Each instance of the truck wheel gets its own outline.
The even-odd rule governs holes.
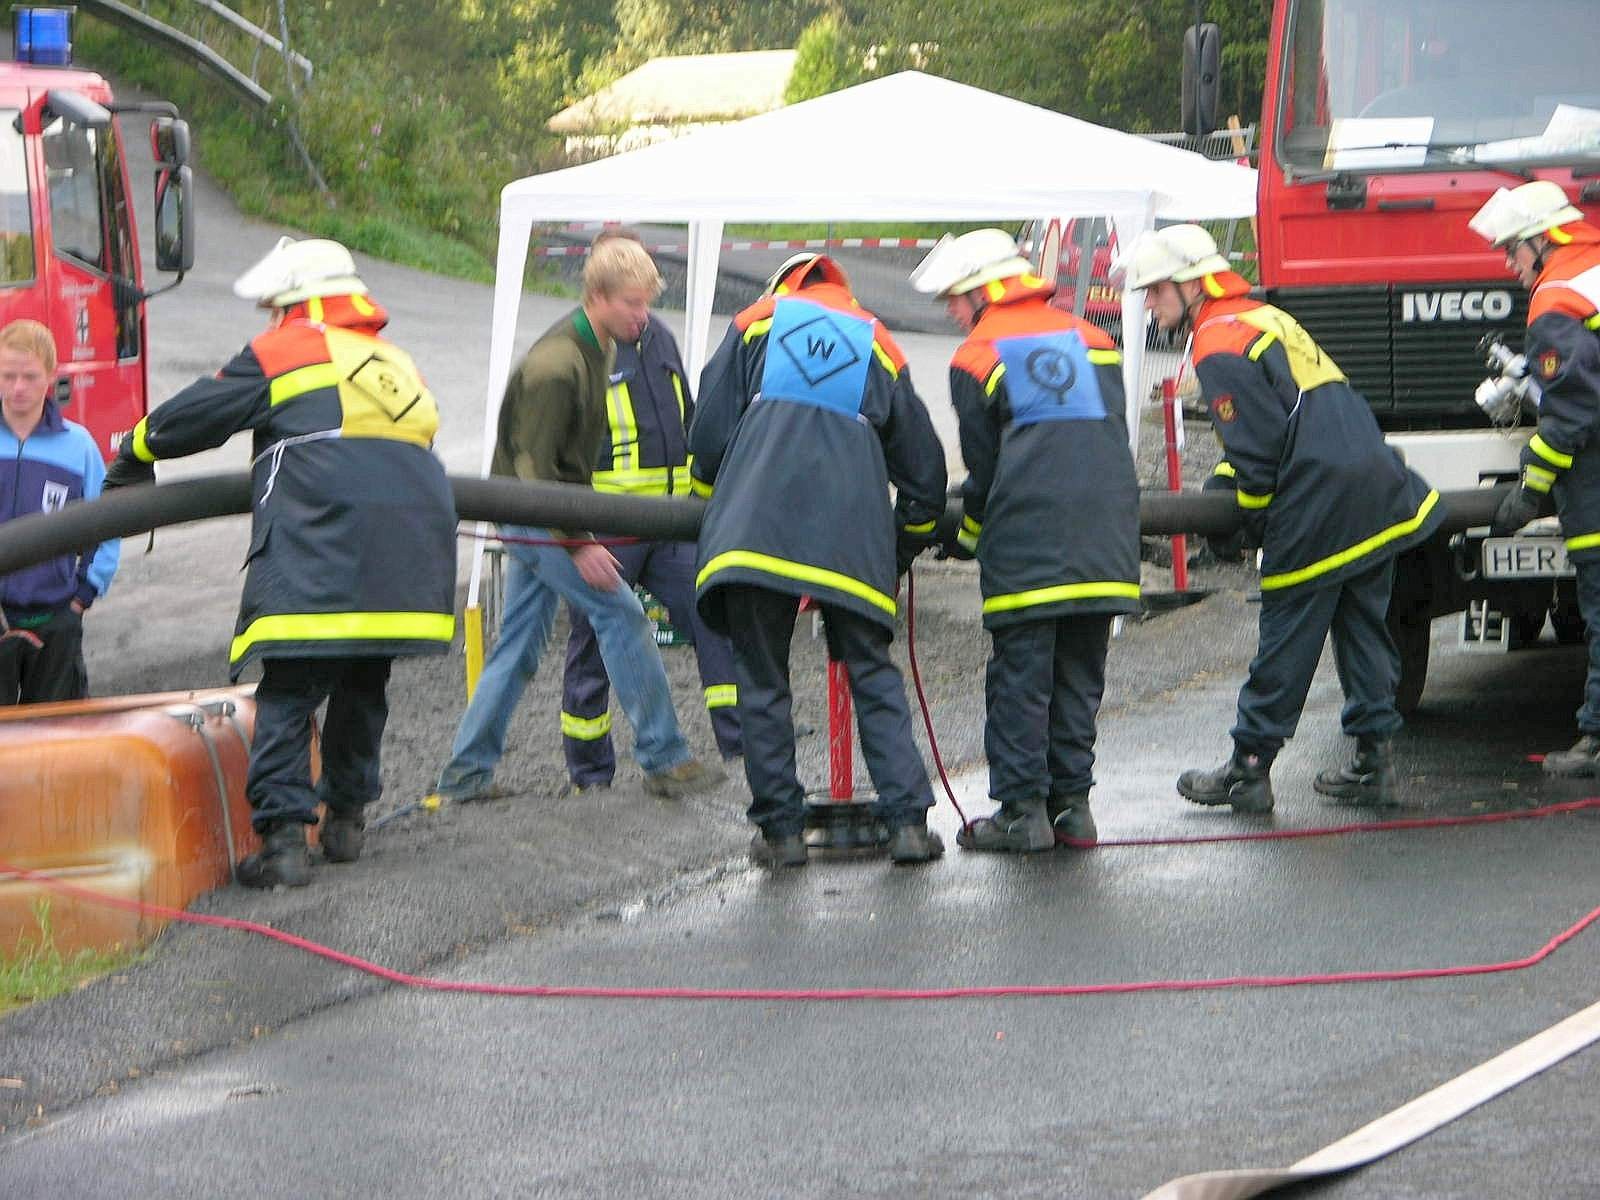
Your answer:
[[[1425,617],[1411,616],[1398,621],[1390,620],[1390,632],[1395,641],[1400,656],[1400,674],[1396,692],[1395,703],[1400,714],[1409,719],[1419,708],[1428,668],[1431,639],[1431,622]]]
[[[1563,604],[1552,607],[1550,611],[1551,622],[1559,644],[1566,645],[1575,645],[1583,642],[1585,634],[1585,622],[1576,604]]]

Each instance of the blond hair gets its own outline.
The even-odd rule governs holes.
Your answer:
[[[29,319],[18,319],[0,328],[0,349],[8,349],[29,354],[39,359],[48,374],[54,374],[57,364],[57,351],[53,336],[47,327],[38,321]]]
[[[625,236],[598,237],[591,249],[583,271],[583,294],[586,299],[595,296],[611,297],[625,288],[642,287],[650,292],[652,301],[660,295],[663,284],[655,264],[639,242]]]

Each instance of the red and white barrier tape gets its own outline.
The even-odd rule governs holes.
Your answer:
[[[936,244],[936,239],[922,238],[836,238],[826,239],[727,241],[720,244],[723,252],[779,250],[830,249],[930,249]],[[586,255],[589,249],[587,244],[568,245],[532,246],[529,253],[536,257],[574,257]],[[645,249],[653,253],[687,253],[687,243],[646,244]]]

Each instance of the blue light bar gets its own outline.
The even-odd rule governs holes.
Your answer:
[[[70,24],[71,9],[50,7],[17,7],[14,11],[14,55],[17,62],[46,66],[71,66],[72,50]]]

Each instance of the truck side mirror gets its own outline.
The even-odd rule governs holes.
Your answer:
[[[72,124],[87,128],[102,129],[109,127],[111,122],[111,114],[108,109],[79,92],[69,89],[51,89],[46,93],[45,112],[41,114],[41,124],[47,124],[50,114],[61,117]]]
[[[157,173],[155,185],[155,217],[154,228],[156,265],[158,270],[185,273],[192,268],[195,256],[193,215],[190,208],[192,191],[192,167],[184,166],[163,166]]]
[[[158,116],[151,121],[150,132],[152,155],[156,162],[169,167],[177,168],[187,166],[190,161],[192,145],[190,129],[187,121],[165,116]]]
[[[1189,27],[1185,32],[1182,60],[1181,127],[1189,135],[1201,135],[1215,131],[1218,123],[1221,39],[1219,27],[1213,22]]]

